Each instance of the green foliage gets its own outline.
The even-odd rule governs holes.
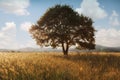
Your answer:
[[[76,44],[85,49],[94,49],[95,47],[94,31],[95,31],[92,25],[93,22],[92,19],[83,15],[80,15],[76,12],[70,7],[67,5],[57,5],[53,7],[48,9],[46,13],[37,21],[37,24],[31,26],[30,32],[32,35],[32,36],[36,41],[38,45],[44,46],[53,46],[51,47],[56,48],[58,46],[62,46],[62,47],[64,54],[67,54],[68,52],[69,47]]]

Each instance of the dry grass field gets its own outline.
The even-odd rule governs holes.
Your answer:
[[[0,55],[0,80],[120,80],[120,53],[106,52],[91,52],[73,53],[72,52],[68,55],[70,56],[62,56],[64,55],[60,52],[45,52],[21,53],[13,52],[15,53],[9,52],[10,53],[1,52]]]

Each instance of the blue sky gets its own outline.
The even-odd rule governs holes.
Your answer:
[[[10,49],[15,49],[27,47],[38,47],[35,43],[35,42],[31,37],[28,31],[31,25],[36,23],[39,18],[43,15],[48,8],[53,6],[57,4],[66,4],[70,5],[75,11],[77,11],[80,15],[81,13],[92,18],[94,22],[94,26],[97,31],[95,34],[96,38],[96,44],[102,45],[104,46],[115,47],[120,46],[120,11],[119,6],[120,0],[0,0],[0,41],[0,48],[3,49],[3,48]]]

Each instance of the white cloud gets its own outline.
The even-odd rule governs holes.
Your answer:
[[[102,8],[98,5],[100,5],[97,0],[91,0],[93,1],[89,0],[83,0],[80,6],[80,8],[77,8],[76,11],[80,14],[85,14],[83,15],[88,16],[94,19],[101,19],[106,17],[107,15],[106,11]]]
[[[13,29],[17,28],[16,27],[16,24],[13,22],[8,22],[4,24],[7,25],[1,29],[3,30],[1,31],[7,31]]]
[[[29,40],[25,39],[27,40],[23,43],[22,43],[19,41],[18,41],[16,36],[20,36],[15,32],[17,31],[16,26],[17,25],[13,22],[7,22],[6,21],[5,26],[1,27],[0,30],[0,41],[1,39],[0,44],[0,49],[16,49],[28,47],[38,47],[33,39],[27,39]],[[24,26],[22,26],[24,30],[25,30],[25,31],[29,29],[25,26],[25,29],[24,28]],[[24,23],[24,24],[29,26],[28,23]]]
[[[110,25],[114,27],[119,26],[120,26],[120,21],[118,19],[119,15],[118,14],[114,9],[112,12],[112,15],[110,17]]]
[[[20,27],[21,29],[28,32],[32,24],[31,22],[25,22],[21,24]]]
[[[111,25],[114,26],[120,26],[120,22],[119,22],[118,18],[114,18],[111,22]]]
[[[29,5],[29,0],[0,0],[0,10],[1,10],[7,13],[12,13],[18,15],[28,15],[31,14],[27,11],[26,7],[27,9]]]
[[[115,17],[119,16],[117,12],[114,10],[112,12],[112,16],[116,16]]]
[[[16,38],[16,24],[13,22],[9,22],[5,23],[5,26],[0,29],[0,41],[1,39],[0,44],[0,48],[7,48],[12,49],[17,47]]]
[[[103,45],[104,46],[115,47],[120,46],[120,30],[114,29],[115,28],[111,28],[109,29],[100,29],[96,34],[96,44]]]

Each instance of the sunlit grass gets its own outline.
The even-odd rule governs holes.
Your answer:
[[[109,53],[109,54],[106,52],[89,52],[73,53],[71,52],[68,57],[64,56],[63,55],[62,53],[58,52],[43,52],[37,53],[39,52],[27,53],[11,53],[13,52],[6,53],[2,53],[1,51],[0,56],[0,80],[119,80],[120,78],[120,53]]]

